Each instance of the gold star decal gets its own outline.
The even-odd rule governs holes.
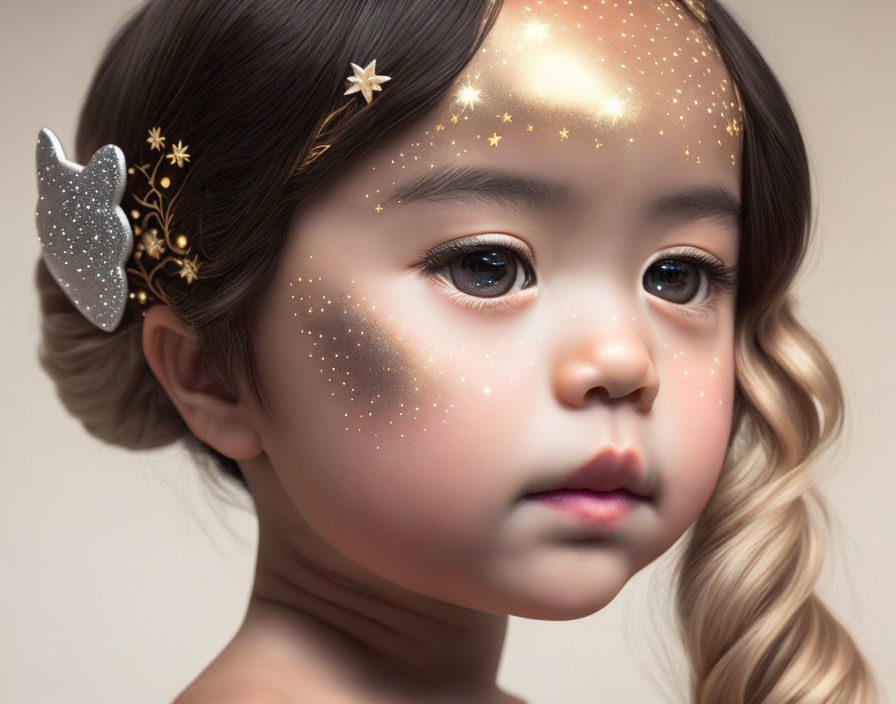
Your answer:
[[[392,79],[388,76],[380,76],[376,75],[376,60],[373,60],[368,66],[363,69],[356,64],[350,63],[355,75],[347,77],[347,83],[351,84],[344,94],[345,95],[361,92],[367,103],[371,103],[374,91],[382,91],[381,84]]]
[[[529,124],[527,127],[527,132],[534,132],[534,125]]]
[[[189,147],[189,145],[182,145],[180,139],[177,145],[172,145],[172,153],[167,155],[167,158],[171,160],[172,166],[176,163],[179,168],[183,167],[184,162],[189,162],[189,155],[186,151]]]
[[[499,115],[497,116],[500,117],[505,124],[506,123],[512,122],[511,115],[505,112],[503,116]]]
[[[151,150],[158,150],[162,152],[166,138],[160,134],[161,128],[157,127],[149,130],[150,137],[146,141],[151,144]]]
[[[458,115],[454,114],[452,116],[450,121],[453,123],[457,123],[459,119]]]
[[[603,143],[602,143],[597,140],[595,140],[595,147],[596,149],[600,149],[603,145]]]
[[[488,137],[488,139],[490,146],[498,147],[498,143],[502,138],[503,137],[497,135],[497,133],[493,133],[493,137]]]
[[[381,205],[382,204],[377,204],[376,208],[375,206],[375,211],[378,213],[382,212],[383,208],[384,209]]]
[[[561,136],[561,141],[567,139],[569,134],[569,130],[565,127],[563,129],[559,131],[559,135]]]

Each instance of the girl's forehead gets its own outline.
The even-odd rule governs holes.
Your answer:
[[[432,161],[433,167],[477,153],[502,161],[501,150],[512,150],[563,154],[572,149],[579,161],[588,153],[598,159],[642,152],[693,165],[739,166],[743,114],[736,88],[705,26],[686,6],[674,0],[505,0],[495,24],[475,57],[455,81],[443,100],[413,127],[380,164],[379,176],[420,171]]]
[[[476,57],[461,77],[453,97],[463,111],[478,111],[483,118],[502,105],[521,109],[534,120],[567,119],[577,127],[607,138],[636,136],[645,122],[667,122],[676,129],[695,121],[718,123],[723,131],[737,111],[735,94],[723,62],[708,33],[686,8],[674,0],[579,1],[545,0],[538,2],[511,0],[505,4],[493,29]]]

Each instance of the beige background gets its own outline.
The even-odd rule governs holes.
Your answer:
[[[0,474],[0,701],[7,703],[166,703],[210,661],[239,625],[251,583],[257,527],[251,511],[222,507],[205,495],[191,463],[179,450],[136,454],[101,445],[64,412],[35,356],[39,316],[31,275],[40,250],[32,215],[37,193],[33,149],[40,127],[51,126],[67,150],[73,150],[76,115],[101,49],[135,0],[0,0],[0,127],[4,152],[0,183],[4,255],[0,260],[3,329],[0,433],[5,451]],[[896,214],[894,207],[896,152],[896,51],[893,40],[895,0],[728,0],[791,94],[813,159],[819,227],[798,287],[804,319],[826,346],[841,373],[849,404],[845,442],[830,456],[823,487],[839,524],[819,591],[852,632],[870,660],[890,700],[896,696],[896,585],[894,401]],[[637,575],[606,610],[577,622],[537,622],[513,618],[498,680],[534,704],[685,701],[661,676],[664,638],[655,638],[653,621],[665,619],[663,573],[669,555]]]

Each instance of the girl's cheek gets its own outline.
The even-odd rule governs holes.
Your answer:
[[[716,484],[727,453],[733,407],[734,382],[733,359],[729,342],[709,349],[696,348],[667,360],[668,367],[664,376],[665,384],[657,400],[661,403],[657,411],[668,422],[659,424],[662,435],[653,446],[658,450],[675,448],[669,455],[680,460],[664,468],[667,490],[661,498],[661,508],[669,516],[668,528],[675,533],[683,532],[703,509]]]
[[[328,390],[327,396],[344,416],[347,432],[396,441],[407,438],[409,434],[440,433],[454,418],[482,413],[501,404],[500,398],[507,403],[507,384],[514,382],[512,364],[504,350],[495,347],[494,333],[486,325],[463,324],[456,315],[437,319],[440,309],[416,300],[404,290],[371,296],[359,284],[331,283],[312,277],[296,277],[291,283],[293,319],[306,361],[301,369],[316,374]]]
[[[315,376],[309,388],[325,390],[317,402],[321,418],[338,419],[354,449],[374,459],[398,452],[402,458],[416,446],[425,448],[445,439],[463,437],[470,424],[490,420],[494,427],[514,405],[507,392],[512,372],[500,359],[500,353],[475,336],[459,339],[459,329],[434,320],[435,312],[404,294],[392,301],[388,293],[373,297],[358,284],[332,283],[304,276],[294,278],[290,285],[293,325],[299,338],[302,363],[293,370],[299,377]]]
[[[304,277],[298,277],[292,284],[297,332],[304,340],[308,363],[302,365],[303,369],[316,373],[329,389],[329,397],[345,410],[346,425],[362,433],[385,422],[390,425],[411,416],[421,387],[433,383],[428,368],[417,359],[394,317],[356,289],[351,292]]]
[[[295,433],[281,447],[278,465],[297,468],[291,491],[300,511],[325,525],[329,518],[318,514],[318,506],[337,507],[342,525],[332,530],[369,537],[372,546],[383,540],[411,551],[439,536],[444,543],[462,545],[483,529],[483,521],[498,520],[510,495],[507,489],[522,480],[507,454],[519,426],[514,416],[527,412],[515,394],[526,386],[512,381],[512,355],[503,355],[483,340],[457,338],[458,330],[433,319],[433,311],[402,294],[392,299],[387,291],[374,298],[361,285],[296,276],[291,283],[291,320],[300,341],[298,359],[289,373]],[[409,523],[419,528],[408,532]]]

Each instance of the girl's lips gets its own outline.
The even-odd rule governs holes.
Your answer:
[[[554,491],[528,495],[525,499],[533,500],[573,516],[584,522],[609,528],[613,526],[624,516],[645,500],[625,489],[619,489],[603,492],[596,492],[585,489],[562,489]]]

